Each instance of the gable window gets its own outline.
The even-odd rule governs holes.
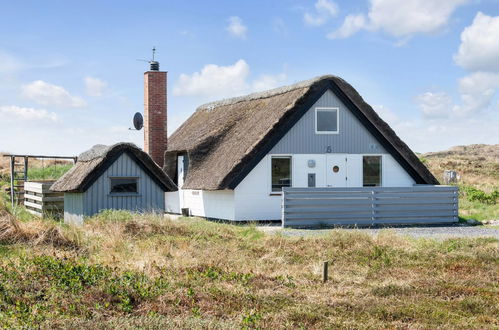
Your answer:
[[[136,177],[122,177],[118,178],[110,178],[111,183],[110,184],[110,193],[113,194],[120,194],[124,193],[131,194],[138,193],[138,178]]]
[[[339,108],[327,108],[317,107],[315,110],[315,130],[317,134],[337,134],[339,131]]]
[[[283,187],[291,187],[292,182],[291,179],[291,156],[282,156],[284,157],[278,156],[280,157],[271,157],[271,178],[272,192],[281,192]]]
[[[381,186],[382,174],[382,163],[381,156],[363,156],[363,186],[366,187]]]

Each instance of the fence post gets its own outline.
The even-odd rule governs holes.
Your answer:
[[[372,225],[376,224],[375,223],[375,191],[373,188],[371,191],[371,217]]]
[[[283,229],[285,226],[285,188],[282,189],[281,200],[281,225]]]
[[[328,261],[324,261],[323,264],[323,282],[325,283],[328,279]]]

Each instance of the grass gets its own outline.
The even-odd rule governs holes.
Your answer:
[[[499,189],[496,187],[490,187],[485,191],[469,186],[460,185],[459,190],[460,194],[459,199],[459,213],[462,218],[474,219],[479,221],[499,219]]]
[[[28,175],[30,180],[53,180],[57,179],[67,172],[73,165],[71,164],[60,164],[56,165],[51,165],[44,167],[40,167],[30,168]]]
[[[499,280],[499,241],[492,239],[453,239],[442,241],[403,238],[387,230],[375,237],[359,232],[332,231],[329,235],[309,238],[294,238],[264,235],[253,226],[234,226],[195,219],[172,220],[153,215],[136,215],[121,211],[106,211],[90,219],[81,228],[37,219],[18,221],[0,205],[0,327],[87,328],[343,328],[498,328],[499,300],[497,284]],[[321,283],[321,262],[331,260],[330,281]]]
[[[470,201],[464,197],[459,200],[459,208],[460,216],[473,219],[480,221],[487,220],[499,219],[499,204],[486,204],[481,202],[475,201]]]

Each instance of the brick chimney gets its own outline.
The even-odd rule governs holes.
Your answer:
[[[159,71],[159,63],[156,61],[150,61],[150,70],[144,73],[144,149],[161,168],[164,164],[164,156],[167,146],[167,72]]]

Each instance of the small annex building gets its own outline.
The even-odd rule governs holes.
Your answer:
[[[286,187],[326,188],[331,187],[412,187],[416,185],[438,185],[438,181],[411,150],[363,99],[349,83],[337,76],[327,75],[280,88],[202,105],[169,137],[164,160],[164,168],[167,174],[179,186],[178,191],[166,192],[166,211],[173,213],[187,212],[192,215],[213,218],[239,221],[264,220],[281,220],[282,189]]]
[[[149,155],[133,144],[129,143],[118,143],[110,146],[97,145],[80,155],[75,165],[63,176],[50,187],[52,191],[64,193],[64,222],[82,224],[85,217],[91,216],[105,209],[111,209],[128,210],[138,212],[149,212],[164,213],[165,209],[164,193],[177,190],[176,186],[159,166],[153,161]]]

